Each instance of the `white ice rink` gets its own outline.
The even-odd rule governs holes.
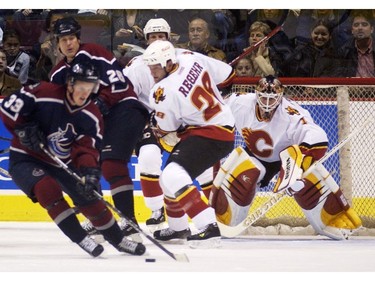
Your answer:
[[[374,280],[375,264],[375,237],[356,236],[346,241],[332,241],[325,237],[309,236],[243,236],[233,239],[222,239],[222,248],[214,249],[190,249],[187,245],[169,244],[162,244],[170,251],[174,253],[184,253],[189,257],[190,263],[177,262],[144,237],[144,242],[147,248],[146,254],[142,256],[132,256],[120,253],[107,243],[104,244],[105,251],[100,258],[92,258],[76,245],[68,240],[53,223],[24,223],[0,222],[0,280],[9,280],[14,279],[14,272],[22,276],[24,272],[40,273],[47,273],[48,280],[55,280],[63,276],[54,272],[70,273],[74,280],[108,280],[109,272],[119,274],[122,280],[136,280],[140,273],[144,274],[152,272],[153,279],[159,275],[163,281],[166,272],[170,273],[185,272],[182,275],[178,274],[178,280],[193,280],[188,273],[194,273],[199,280],[205,280],[201,274],[216,272],[216,276],[225,276],[227,280],[234,272],[239,273],[252,272],[244,274],[248,280],[265,273],[284,273],[297,272],[303,279],[307,277],[304,272],[318,272],[331,279],[350,280],[357,278],[360,272],[370,276],[370,280]],[[132,272],[135,278],[130,278],[129,274],[123,275],[119,272]],[[156,262],[145,262],[145,258],[155,258]],[[87,272],[99,272],[91,275],[88,279]],[[84,274],[84,279],[78,278],[78,273]],[[339,276],[335,273],[327,276],[327,273],[340,272]]]

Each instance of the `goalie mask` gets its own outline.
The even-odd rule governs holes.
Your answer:
[[[147,66],[160,64],[163,68],[166,67],[168,61],[170,60],[174,63],[178,62],[177,61],[175,51],[175,49],[171,42],[167,41],[165,41],[157,40],[150,44],[148,48],[145,51],[143,55],[143,59]]]
[[[262,110],[267,113],[271,113],[280,103],[282,99],[283,93],[283,87],[280,81],[273,76],[269,75],[264,78],[260,79],[256,87],[257,103]]]

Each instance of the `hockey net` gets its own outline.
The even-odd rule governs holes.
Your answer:
[[[375,100],[375,78],[279,78],[285,87],[285,95],[294,100],[309,110],[314,119],[327,133],[329,140],[329,150],[353,130],[365,122],[370,116],[374,116]],[[324,165],[331,173],[342,188],[345,195],[362,220],[364,227],[355,233],[359,235],[368,235],[375,236],[375,157],[374,146],[375,132],[375,124],[370,123],[367,127],[357,134],[341,149],[327,160]],[[283,235],[311,235],[316,234],[305,217],[301,209],[292,197],[286,196],[268,211],[266,215],[249,228],[245,234],[252,235]],[[237,77],[232,88],[232,92],[254,92],[254,87],[259,79],[254,77]],[[272,196],[276,196],[271,192],[275,182],[275,178],[267,188],[259,189],[251,207],[250,213],[259,207]],[[236,146],[244,144],[242,137],[236,133]]]

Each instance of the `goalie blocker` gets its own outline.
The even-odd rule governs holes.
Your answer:
[[[347,239],[351,233],[362,225],[361,219],[350,206],[340,188],[327,170],[320,164],[310,173],[306,175],[302,172],[307,170],[311,164],[311,157],[304,157],[297,145],[293,145],[280,152],[281,168],[274,192],[285,192],[294,198],[303,211],[309,222],[317,233],[336,240]],[[214,187],[210,199],[210,203],[215,210],[218,221],[229,226],[237,225],[246,218],[258,184],[264,176],[265,168],[257,159],[251,157],[241,148],[236,148],[222,165],[214,181]]]

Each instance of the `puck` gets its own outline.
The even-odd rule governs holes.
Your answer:
[[[148,258],[144,260],[146,261],[144,262],[154,262],[157,260],[152,258]]]

